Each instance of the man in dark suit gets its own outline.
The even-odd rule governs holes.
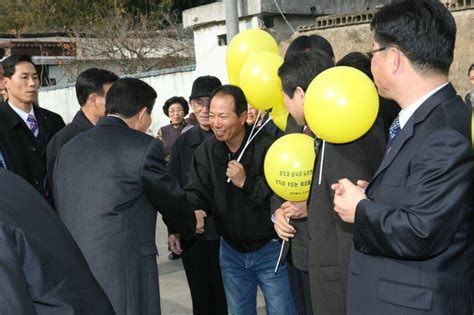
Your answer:
[[[288,264],[288,268],[290,283],[298,314],[312,315],[313,313],[309,281],[308,266],[308,219],[305,212],[304,215],[294,216],[291,220],[291,226],[295,228],[298,232],[293,237],[290,242],[285,242],[282,254],[282,259],[286,257]],[[294,77],[299,86],[306,90],[310,80],[320,72],[334,65],[335,56],[331,44],[324,37],[314,34],[309,36],[300,36],[291,42],[285,53],[285,61],[292,59],[294,55],[303,53],[311,55],[314,53],[318,56],[324,54],[327,55],[307,69],[302,69],[300,73],[304,76]],[[287,222],[282,209],[285,208],[288,215],[292,203],[288,202],[276,195],[273,195],[271,200],[272,210],[274,214],[278,209],[279,219]],[[310,129],[298,124],[292,115],[288,115],[285,134],[298,133],[304,133],[314,138],[315,136]],[[300,99],[300,105],[303,106],[303,99]],[[300,204],[306,206],[306,202]]]
[[[145,133],[151,123],[151,114],[157,94],[152,87],[138,79],[124,78],[115,82],[106,96],[106,108],[107,116],[102,118],[95,127],[78,135],[60,149],[55,165],[53,182],[58,214],[68,228],[84,255],[94,275],[108,296],[117,314],[159,314],[160,310],[155,238],[156,210],[160,211],[168,223],[185,238],[193,237],[195,230],[196,218],[187,201],[186,196],[175,179],[166,171],[162,143]],[[199,229],[204,225],[203,219],[199,218]]]
[[[74,117],[71,123],[57,133],[49,142],[47,146],[47,172],[50,179],[53,179],[53,174],[54,164],[58,153],[62,146],[78,134],[92,128],[98,121],[101,117],[105,116],[105,102],[106,94],[114,82],[119,79],[117,75],[107,70],[95,68],[90,68],[79,74],[75,86],[76,96],[81,108]]]
[[[352,142],[344,144],[321,143],[320,139],[316,139],[317,157],[313,170],[313,177],[308,200],[303,202],[285,202],[275,213],[275,228],[281,238],[286,239],[293,238],[296,233],[306,232],[286,222],[289,217],[296,222],[307,216],[308,224],[306,235],[308,242],[307,252],[299,255],[309,260],[305,262],[297,261],[298,265],[306,263],[309,274],[309,289],[311,296],[312,310],[317,314],[345,314],[345,297],[347,282],[347,274],[352,238],[352,226],[342,221],[333,211],[331,183],[341,177],[370,179],[383,157],[385,144],[381,120],[378,120],[370,130],[360,138]],[[300,126],[306,125],[303,108],[306,89],[313,79],[321,72],[333,66],[333,61],[322,53],[314,51],[309,54],[304,52],[288,57],[279,69],[284,95],[285,106]],[[308,274],[300,276],[308,279]]]
[[[433,0],[405,0],[387,5],[376,13],[371,23],[374,34],[372,70],[379,92],[385,97],[395,100],[402,109],[390,129],[390,134],[385,157],[370,183],[359,181],[356,185],[347,179],[342,179],[332,187],[335,191],[335,209],[344,222],[354,222],[354,241],[349,270],[347,307],[349,314],[473,314],[472,284],[474,279],[473,258],[472,174],[473,166],[470,136],[471,114],[448,80],[449,67],[453,59],[456,31],[454,18],[441,2]]]
[[[63,119],[58,115],[36,105],[39,82],[35,66],[30,56],[22,55],[12,55],[3,61],[4,75],[3,82],[8,94],[8,100],[0,104],[0,134],[3,139],[5,152],[11,163],[11,170],[25,179],[37,189],[49,202],[53,204],[52,196],[46,170],[46,147],[49,140],[65,125]]]
[[[24,180],[11,172],[0,169],[0,238],[0,314],[26,315],[33,314],[105,314],[114,314],[112,307],[106,295],[92,274],[81,252],[64,225],[41,195],[36,191]]]

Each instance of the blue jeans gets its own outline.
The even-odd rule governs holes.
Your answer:
[[[275,267],[279,254],[281,242],[277,240],[273,240],[269,242],[262,248],[252,253],[242,253],[236,250],[221,238],[220,253],[220,261],[222,276],[228,307],[229,315],[256,315],[256,303],[257,285],[261,287],[264,297],[268,315],[295,315],[296,312],[288,278],[288,272],[286,263],[279,267],[277,273],[274,272]]]

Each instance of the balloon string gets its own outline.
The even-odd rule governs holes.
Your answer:
[[[251,131],[251,132],[243,149],[239,155],[237,159],[237,162],[241,162],[240,161],[245,151],[248,146],[256,136],[271,119],[271,117],[269,117],[255,133],[255,134],[252,135],[252,134],[254,130],[255,124]],[[228,184],[231,180],[229,177],[227,180],[227,182]],[[257,116],[257,120],[260,115],[260,112]]]
[[[251,137],[252,136],[256,126],[260,118],[261,113],[259,110],[255,121],[255,122],[252,127],[249,137],[250,139]]]
[[[275,275],[277,273],[280,263],[281,262],[285,245],[286,240],[282,240],[281,249],[280,247],[279,257],[278,257],[276,265],[274,271]],[[289,223],[290,219],[288,217],[287,219],[287,223]]]
[[[325,144],[325,141],[323,140],[321,156],[320,172],[319,175],[318,185],[321,185],[322,179],[322,173],[324,161]]]

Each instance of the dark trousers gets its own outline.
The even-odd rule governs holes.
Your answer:
[[[222,282],[221,271],[219,263],[219,256],[220,240],[196,240],[186,241],[182,240],[182,259],[191,293],[194,315],[227,315],[227,306],[224,288]]]
[[[298,269],[290,262],[288,264],[288,271],[290,284],[296,306],[297,311],[298,315],[311,315],[313,314],[311,298],[309,280],[309,273]]]

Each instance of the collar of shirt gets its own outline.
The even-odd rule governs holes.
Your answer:
[[[36,120],[36,117],[34,113],[34,109],[32,105],[31,109],[32,110],[28,113],[25,112],[12,105],[10,102],[8,102],[9,106],[18,114],[28,127],[29,125],[27,119],[30,114],[34,116]]]
[[[124,118],[121,117],[121,116],[114,114],[108,114],[105,116],[109,116],[118,118],[125,122]]]
[[[399,119],[400,129],[404,129],[403,128],[407,122],[414,113],[427,99],[439,90],[448,84],[450,82],[447,82],[432,90],[412,103],[404,109],[401,110],[399,114]]]

